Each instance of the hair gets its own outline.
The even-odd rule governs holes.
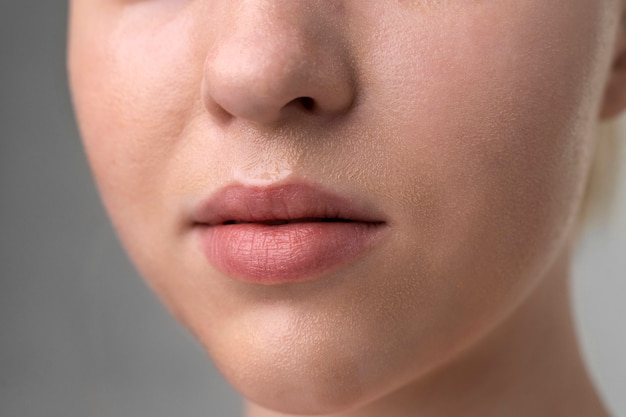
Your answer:
[[[622,145],[621,141],[623,133],[620,118],[601,123],[597,132],[597,142],[593,162],[586,187],[584,199],[581,208],[580,216],[581,230],[584,226],[599,225],[605,225],[612,215],[614,204],[611,204],[615,197],[622,161]]]

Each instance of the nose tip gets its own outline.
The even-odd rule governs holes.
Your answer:
[[[353,103],[355,91],[352,72],[345,51],[341,50],[341,42],[329,42],[327,34],[322,36],[319,30],[311,30],[311,19],[296,18],[286,25],[284,17],[269,21],[268,13],[260,13],[266,20],[253,22],[238,19],[239,24],[215,42],[211,51],[206,57],[203,84],[203,96],[206,109],[217,118],[236,118],[262,124],[269,124],[291,117],[314,116],[334,117],[347,111]]]

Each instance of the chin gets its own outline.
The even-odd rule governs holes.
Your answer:
[[[378,316],[370,321],[363,310],[350,311],[349,304],[326,303],[318,300],[321,305],[315,308],[307,302],[278,302],[263,306],[243,307],[236,313],[204,327],[196,319],[194,332],[229,383],[250,402],[263,408],[290,415],[330,415],[360,408],[377,400],[417,379],[435,364],[440,363],[453,356],[450,340],[443,340],[432,334],[429,338],[428,326],[416,325],[411,332],[408,322],[415,324],[414,318],[400,318],[397,313],[372,309]],[[345,293],[337,291],[342,298],[348,298]],[[388,320],[399,322],[394,327]]]
[[[248,401],[263,408],[290,415],[324,415],[345,412],[362,406],[374,400],[377,392],[382,391],[381,382],[384,378],[377,379],[374,375],[367,375],[364,369],[366,362],[361,365],[328,357],[292,359],[253,358],[238,363],[231,359],[224,372],[227,379]]]

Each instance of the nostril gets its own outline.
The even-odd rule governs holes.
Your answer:
[[[313,111],[315,107],[315,101],[313,98],[309,97],[300,97],[296,99],[291,102],[295,104],[307,111]]]
[[[299,100],[303,108],[310,111],[311,110],[313,110],[315,106],[315,101],[310,97],[301,97]]]

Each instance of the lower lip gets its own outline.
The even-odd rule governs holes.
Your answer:
[[[230,277],[245,282],[270,285],[306,281],[320,277],[327,271],[356,259],[370,249],[380,237],[384,228],[383,224],[360,222],[303,222],[278,225],[267,225],[250,223],[213,226],[199,225],[202,252],[213,266]]]

